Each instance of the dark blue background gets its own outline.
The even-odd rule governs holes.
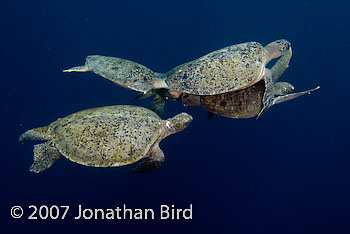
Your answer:
[[[0,60],[1,158],[1,201],[0,220],[2,229],[11,228],[11,233],[46,233],[56,231],[91,233],[111,231],[115,233],[350,233],[350,216],[349,101],[349,3],[345,1],[304,0],[284,1],[197,1],[185,0],[131,1],[75,1],[59,0],[17,1],[3,0],[0,9]],[[166,156],[166,162],[158,172],[145,175],[129,175],[126,168],[88,168],[61,158],[51,169],[39,174],[30,173],[28,169],[32,161],[32,142],[22,146],[17,143],[18,136],[28,129],[48,124],[58,118],[83,109],[114,104],[131,104],[136,92],[124,89],[91,73],[61,73],[62,69],[83,64],[86,56],[90,54],[108,55],[129,59],[145,65],[156,71],[165,72],[175,66],[225,46],[247,41],[257,41],[266,44],[281,37],[292,41],[293,55],[290,67],[281,79],[291,82],[299,92],[320,85],[321,89],[311,95],[272,107],[260,119],[236,120],[216,116],[210,121],[206,121],[206,112],[201,108],[186,110],[179,103],[168,102],[164,119],[185,110],[196,119],[187,130],[163,140],[161,146]],[[13,205],[25,206],[26,218],[29,212],[28,205],[71,205],[71,212],[75,211],[77,204],[93,208],[112,208],[125,203],[128,207],[159,209],[160,204],[172,204],[185,209],[192,202],[194,211],[193,220],[103,221],[75,221],[72,214],[62,221],[11,220],[10,209]],[[144,100],[140,104],[147,107],[149,100]]]

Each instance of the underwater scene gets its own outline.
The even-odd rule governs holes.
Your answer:
[[[0,9],[1,26],[1,73],[0,86],[2,131],[1,136],[2,190],[0,216],[4,233],[97,233],[237,233],[244,234],[267,233],[327,233],[350,234],[350,194],[349,111],[350,85],[349,76],[350,30],[349,3],[341,0],[331,2],[307,0],[285,1],[172,1],[166,0],[144,1],[46,1],[6,1]]]

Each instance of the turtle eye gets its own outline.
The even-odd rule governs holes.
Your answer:
[[[294,90],[294,86],[290,85],[286,86],[284,86],[283,89],[284,94],[285,93],[289,93],[293,91]]]

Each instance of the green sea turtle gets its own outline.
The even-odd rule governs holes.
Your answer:
[[[267,93],[266,89],[266,85],[264,81],[259,81],[259,82],[242,90],[234,91],[222,94],[206,96],[200,96],[200,105],[210,112],[209,116],[215,114],[231,118],[251,118],[257,116],[259,117],[263,112],[273,105],[296,98],[305,94],[309,94],[313,91],[319,89],[319,87],[305,91],[296,93],[290,93],[295,89],[290,83],[284,82],[277,82],[274,86],[272,93]]]
[[[63,70],[63,72],[86,72],[91,71],[98,75],[111,81],[120,86],[144,93],[152,89],[152,84],[157,80],[162,78],[162,74],[154,72],[150,69],[142,65],[132,61],[124,59],[113,57],[97,55],[90,55],[86,57],[85,65],[73,67],[69,69]]]
[[[183,93],[197,95],[215,95],[243,89],[254,84],[270,75],[270,70],[265,67],[272,59],[282,56],[289,51],[291,51],[291,44],[286,40],[277,40],[263,47],[259,42],[249,42],[233,45],[210,53],[191,62],[184,64],[173,71],[165,79],[157,80],[153,87],[158,88],[168,88],[173,98],[179,98]]]
[[[270,72],[265,66],[273,59],[281,56],[291,49],[291,44],[287,40],[281,39],[270,43],[264,47],[259,42],[248,42],[229,46],[219,50],[214,51],[197,59],[178,66],[167,73],[163,74],[154,72],[144,66],[130,61],[117,58],[100,56],[88,56],[85,65],[71,68],[63,71],[65,72],[82,71],[92,71],[122,86],[141,92],[146,96],[157,94],[154,90],[165,89],[169,90],[171,97],[177,99],[183,94],[198,95],[214,95],[243,89],[252,85],[269,76]],[[157,104],[164,106],[164,99],[159,94]]]
[[[155,95],[155,97],[151,103],[150,109],[156,112],[158,115],[162,115],[165,104],[166,97],[165,92],[160,89],[158,90],[153,90],[152,85],[153,83],[157,83],[164,78],[165,74],[154,72],[150,69],[142,65],[132,61],[124,59],[113,57],[98,55],[90,55],[86,57],[85,65],[73,67],[69,69],[63,70],[63,72],[86,72],[91,71],[100,76],[107,79],[120,86],[142,93],[134,99],[135,100]]]
[[[177,115],[172,118],[165,120],[160,119],[155,113],[145,108],[141,107],[122,105],[95,108],[81,111],[59,119],[46,126],[32,129],[27,131],[20,136],[19,143],[27,139],[36,140],[45,140],[45,142],[34,146],[34,163],[30,166],[30,171],[38,173],[50,167],[58,159],[63,156],[74,162],[87,166],[104,167],[110,167],[126,165],[136,162],[143,158],[146,158],[131,171],[136,172],[146,172],[151,171],[160,167],[164,160],[164,155],[159,146],[159,142],[164,138],[186,128],[192,120],[192,117],[186,113],[182,113]]]
[[[181,99],[184,105],[188,107],[201,105],[211,113],[231,118],[249,118],[257,116],[259,117],[263,112],[273,105],[296,98],[305,94],[309,94],[314,91],[320,88],[318,87],[306,91],[295,93],[291,93],[294,89],[293,85],[287,82],[277,82],[278,79],[288,67],[292,54],[292,50],[290,49],[280,58],[270,70],[271,74],[253,85],[241,90],[228,92],[226,93],[214,95],[190,95],[184,94]]]

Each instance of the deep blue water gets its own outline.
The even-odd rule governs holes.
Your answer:
[[[56,231],[91,233],[110,231],[114,233],[313,233],[350,233],[350,210],[349,97],[350,88],[349,73],[349,3],[345,1],[304,0],[286,1],[196,1],[188,0],[168,1],[72,1],[62,0],[14,1],[4,0],[0,9],[1,34],[0,45],[2,55],[0,59],[1,135],[1,194],[0,221],[6,233],[45,233]],[[114,104],[130,104],[137,93],[120,87],[92,73],[61,73],[62,69],[83,64],[86,56],[92,54],[108,55],[132,60],[145,65],[156,71],[163,72],[214,50],[240,42],[255,41],[265,44],[284,37],[293,43],[293,55],[290,66],[281,79],[292,83],[298,92],[320,85],[321,89],[314,94],[271,107],[260,119],[237,120],[216,116],[208,122],[203,108],[186,109],[176,102],[168,102],[163,119],[185,110],[196,119],[186,130],[163,140],[160,145],[167,157],[163,167],[154,173],[143,175],[131,175],[126,173],[130,167],[110,168],[88,168],[61,158],[49,169],[39,174],[28,172],[33,156],[33,142],[28,142],[23,146],[17,143],[18,136],[26,130],[48,124],[58,118],[83,109]],[[79,221],[74,219],[78,204],[91,208],[113,208],[125,204],[131,208],[152,208],[157,212],[161,204],[174,205],[179,208],[187,208],[193,203],[193,220],[160,220],[158,212],[155,220],[95,220]],[[70,212],[65,220],[28,220],[31,205],[71,205]],[[25,213],[22,219],[11,219],[10,208],[15,205],[23,206]],[[137,104],[147,107],[150,98]]]

